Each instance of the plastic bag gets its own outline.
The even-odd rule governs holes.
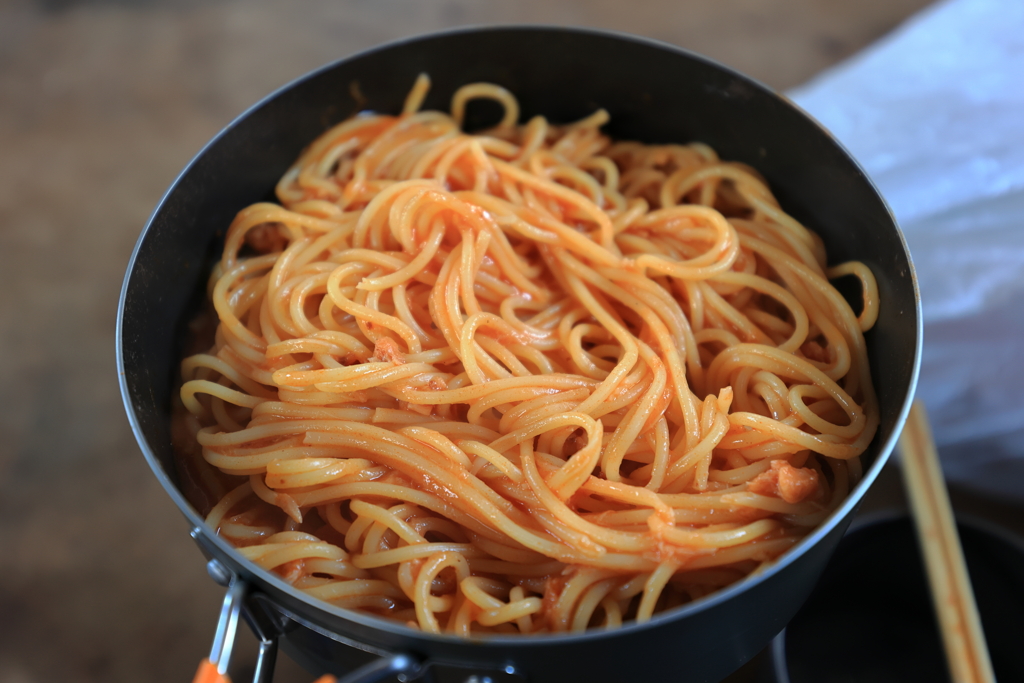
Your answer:
[[[921,290],[925,325],[922,372],[917,396],[926,402],[947,477],[1007,497],[1024,500],[1024,128],[1024,3],[1017,0],[947,0],[924,10],[882,40],[788,95],[830,130],[863,165],[893,209],[909,244]]]

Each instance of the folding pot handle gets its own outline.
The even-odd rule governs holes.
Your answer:
[[[201,662],[192,683],[231,683],[227,673],[237,631],[238,622],[248,586],[245,581],[236,575],[232,575],[220,562],[212,558],[207,565],[208,572],[216,582],[227,587],[209,657]],[[260,644],[258,656],[253,678],[253,683],[268,683],[272,681],[277,649],[277,637],[269,634],[257,634]]]
[[[227,673],[241,612],[248,588],[247,582],[233,574],[216,559],[211,559],[207,565],[208,574],[218,583],[227,587],[209,657],[201,662],[192,683],[231,683]],[[419,678],[427,669],[416,659],[408,655],[400,654],[377,659],[351,672],[341,679],[328,675],[323,676],[314,683],[378,683],[392,676],[396,676],[408,683]],[[252,683],[272,683],[278,643],[276,634],[258,632],[254,624],[250,623],[261,644]]]

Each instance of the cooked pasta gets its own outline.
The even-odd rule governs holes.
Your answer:
[[[877,291],[870,270],[856,262],[827,268],[821,239],[783,211],[756,170],[720,159],[709,146],[612,142],[599,130],[609,117],[603,110],[570,125],[554,125],[538,115],[521,126],[515,96],[494,84],[470,84],[454,93],[450,114],[420,110],[430,82],[421,75],[399,115],[362,114],[333,127],[311,144],[276,186],[278,204],[260,202],[241,211],[230,226],[208,290],[217,321],[214,347],[182,361],[182,466],[209,524],[253,562],[330,604],[398,620],[425,631],[461,634],[562,632],[620,625],[702,597],[775,560],[825,518],[847,494],[879,422],[863,337],[878,313]],[[460,129],[469,100],[495,99],[505,110],[497,127],[472,135]],[[828,280],[853,275],[862,284],[863,306],[858,316]]]

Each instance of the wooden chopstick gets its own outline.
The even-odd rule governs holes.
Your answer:
[[[954,683],[994,683],[995,679],[955,523],[926,412],[923,403],[915,400],[900,439],[904,479],[925,564],[951,676]]]

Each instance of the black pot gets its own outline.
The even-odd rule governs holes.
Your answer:
[[[461,30],[403,41],[348,58],[303,77],[249,110],[211,141],[188,166],[161,201],[138,241],[122,290],[118,322],[118,359],[122,392],[131,424],[152,470],[188,520],[204,552],[249,588],[244,610],[269,638],[281,636],[299,659],[335,672],[346,669],[353,647],[373,654],[404,653],[444,678],[463,679],[470,674],[534,681],[718,681],[763,648],[790,620],[811,591],[863,495],[891,451],[907,412],[917,378],[921,344],[920,300],[905,243],[884,201],[861,169],[827,132],[776,92],[707,59],[662,43],[583,29],[506,27]],[[238,210],[256,201],[271,199],[275,183],[306,145],[333,124],[363,109],[397,113],[410,85],[420,72],[428,72],[434,84],[424,107],[445,109],[456,87],[475,80],[499,83],[517,95],[525,118],[540,113],[557,122],[578,119],[602,106],[610,112],[609,135],[648,142],[706,142],[725,159],[746,162],[761,171],[785,210],[823,237],[832,263],[855,259],[865,262],[877,277],[882,304],[877,324],[866,336],[881,412],[881,427],[864,457],[865,475],[847,500],[827,521],[768,569],[704,599],[613,632],[467,639],[433,635],[317,602],[244,559],[210,530],[183,496],[175,480],[169,414],[184,325],[194,313],[223,233]],[[485,106],[470,115],[487,118]]]

